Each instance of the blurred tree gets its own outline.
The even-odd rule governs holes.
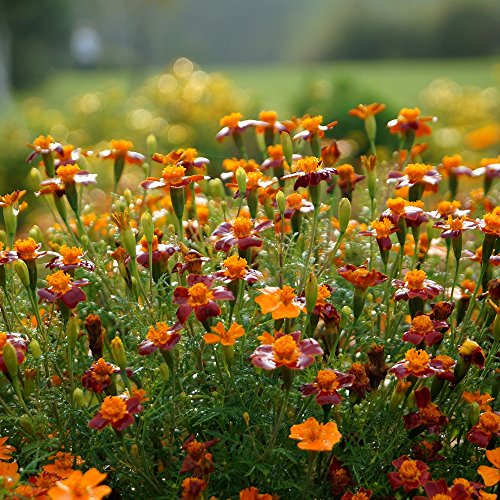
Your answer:
[[[0,76],[3,68],[9,76],[9,81],[13,88],[18,89],[37,84],[51,73],[51,69],[67,66],[69,62],[69,37],[71,29],[70,16],[70,4],[65,0],[24,0],[20,1],[0,0]]]

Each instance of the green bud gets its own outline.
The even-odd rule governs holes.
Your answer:
[[[41,358],[42,354],[41,348],[39,343],[36,339],[32,339],[29,345],[29,347],[31,352],[34,358],[37,360]]]
[[[154,155],[158,148],[157,139],[155,135],[151,133],[147,136],[146,141],[147,148],[148,152],[148,154],[150,157]]]
[[[305,289],[306,307],[308,314],[312,314],[315,307],[318,295],[318,284],[316,276],[311,272],[310,272],[305,285]]]
[[[160,375],[161,377],[164,381],[168,381],[170,377],[170,371],[167,364],[166,363],[162,363],[159,368]]]
[[[40,183],[42,182],[42,178],[40,172],[37,168],[31,168],[28,178],[28,184],[29,188],[33,191],[38,191],[40,188]]]
[[[341,309],[344,314],[349,317],[352,313],[352,309],[348,306],[347,305],[343,307]]]
[[[74,392],[73,393],[73,398],[79,407],[84,407],[86,406],[86,402],[85,398],[84,393],[81,388],[75,388]]]
[[[281,143],[283,151],[283,154],[288,165],[292,165],[293,151],[293,143],[289,133],[287,132],[281,132],[280,136],[281,138]]]
[[[376,125],[376,120],[374,115],[370,114],[365,120],[365,129],[369,140],[371,141],[375,141],[377,124]]]
[[[144,212],[141,217],[141,223],[143,231],[143,233],[148,243],[151,244],[153,240],[154,232],[154,223],[151,214],[148,212]]]
[[[127,251],[131,258],[135,260],[136,254],[136,240],[133,231],[129,228],[122,230],[120,235],[121,241],[124,247]]]
[[[68,341],[68,345],[71,350],[74,350],[76,346],[80,331],[79,330],[79,324],[77,316],[71,316],[67,323],[66,330],[67,337]]]
[[[126,188],[123,192],[123,197],[128,205],[130,205],[132,202],[132,193],[130,189]]]
[[[278,209],[281,215],[283,215],[285,210],[286,204],[286,199],[285,194],[281,191],[279,191],[276,195],[276,200],[278,208]]]
[[[351,217],[351,205],[350,201],[346,198],[342,198],[339,203],[338,213],[339,217],[340,232],[343,233],[346,231]]]
[[[247,183],[247,178],[245,170],[241,167],[238,167],[235,174],[237,182],[240,195],[242,198],[245,196]]]
[[[217,178],[209,180],[208,185],[208,190],[211,196],[215,198],[224,198],[225,196],[225,192],[224,185],[221,179]]]
[[[123,370],[125,370],[127,366],[126,354],[125,349],[121,340],[117,335],[111,342],[111,350],[115,361],[119,367]]]
[[[494,341],[496,342],[500,342],[500,313],[497,313],[494,320],[493,325],[493,331]]]
[[[80,241],[84,249],[86,249],[86,250],[90,248],[90,240],[87,235],[83,235],[80,237]]]
[[[27,266],[25,262],[21,260],[17,260],[13,263],[14,269],[23,285],[27,288],[30,286],[30,280],[29,271]]]
[[[139,289],[138,282],[135,276],[132,276],[131,279],[131,284],[133,293],[135,297],[139,297]]]
[[[5,224],[8,234],[15,235],[17,228],[17,218],[12,205],[10,205],[3,208],[3,215]]]
[[[31,419],[28,414],[23,414],[19,419],[19,423],[23,430],[29,434],[34,434],[34,430],[33,425]]]
[[[17,352],[14,346],[7,341],[3,347],[3,359],[4,363],[7,368],[8,372],[13,379],[17,378],[18,372],[18,365]]]
[[[1,242],[5,245],[7,245],[7,234],[4,230],[0,230],[0,242]]]
[[[33,225],[29,231],[27,235],[35,240],[35,241],[44,243],[44,240],[43,233],[38,225]]]
[[[475,401],[470,405],[469,412],[469,423],[470,427],[474,426],[475,425],[479,422],[480,412],[480,405]]]

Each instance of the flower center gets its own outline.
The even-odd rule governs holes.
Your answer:
[[[293,193],[289,195],[286,198],[287,205],[291,208],[296,210],[301,208],[303,199],[302,195],[298,193]]]
[[[420,109],[418,108],[404,108],[400,110],[400,114],[398,117],[398,121],[413,121],[417,119],[419,117],[420,113]]]
[[[423,372],[427,369],[429,361],[429,355],[423,350],[410,349],[405,355],[406,363],[408,370],[413,373],[418,374]]]
[[[416,270],[412,271],[409,271],[405,276],[404,280],[407,287],[411,290],[421,290],[424,286],[424,282],[426,278],[426,273],[422,270]]]
[[[229,115],[224,116],[220,121],[220,126],[222,127],[226,127],[234,129],[238,127],[238,124],[244,116],[240,113],[238,112],[234,112]]]
[[[295,361],[299,358],[300,352],[298,348],[297,344],[291,335],[284,335],[276,340],[273,345],[274,358],[277,364],[281,362],[291,363]]]
[[[183,166],[179,165],[166,165],[162,172],[162,177],[167,184],[174,185],[181,183],[183,179],[186,170]]]
[[[292,287],[286,285],[278,292],[279,298],[283,305],[287,306],[291,304],[293,300],[296,296]]]
[[[454,486],[458,484],[463,485],[466,491],[469,495],[473,495],[474,491],[474,488],[468,480],[464,478],[456,478],[453,482]]]
[[[168,325],[164,322],[156,322],[156,328],[152,327],[154,326],[149,326],[147,334],[147,339],[151,341],[156,346],[161,346],[166,344],[169,340],[171,336]]]
[[[312,133],[317,131],[323,120],[323,116],[321,115],[316,115],[318,116],[304,118],[301,122],[302,127]]]
[[[98,376],[98,378],[104,378],[114,373],[114,369],[112,365],[108,363],[102,358],[99,359],[99,360],[92,365],[91,369],[94,374]]]
[[[259,182],[263,176],[263,173],[259,171],[255,171],[257,172],[249,172],[247,175],[247,189],[255,189],[259,186]]]
[[[61,270],[47,276],[46,280],[49,287],[53,293],[63,295],[71,290],[71,285],[72,277],[68,274]]]
[[[331,296],[331,292],[329,288],[325,285],[322,285],[318,287],[318,295],[316,305],[323,305],[325,304],[325,300]]]
[[[283,157],[283,150],[282,146],[279,144],[277,145],[272,145],[268,146],[267,150],[269,157],[270,157],[274,160],[281,160]]]
[[[369,500],[369,498],[365,493],[361,492],[360,493],[352,494],[354,495],[350,498],[353,500]]]
[[[481,427],[483,429],[494,434],[500,433],[500,417],[494,413],[490,411],[483,413],[480,417],[479,424]]]
[[[70,247],[63,245],[59,248],[59,252],[63,258],[63,265],[78,265],[81,261],[81,257],[83,252],[82,248],[74,247]]]
[[[74,183],[74,178],[76,174],[81,170],[77,165],[64,165],[57,168],[57,174],[62,182],[66,184]]]
[[[437,424],[442,415],[442,414],[437,405],[433,403],[429,403],[424,407],[419,409],[419,416],[422,423],[426,425],[430,425]]]
[[[429,169],[428,165],[422,164],[410,164],[405,168],[404,172],[409,178],[410,182],[415,183],[421,182],[423,178]]]
[[[189,288],[188,293],[189,297],[187,302],[193,307],[201,306],[206,304],[213,299],[213,293],[204,283],[198,283]]]
[[[412,321],[411,330],[415,331],[422,334],[428,333],[434,330],[434,326],[432,320],[426,315],[422,315],[415,317]]]
[[[416,461],[412,460],[405,460],[401,465],[399,470],[399,474],[401,478],[404,482],[411,482],[418,481],[421,475],[421,473],[417,466]]]
[[[307,173],[312,173],[317,171],[319,166],[319,159],[315,157],[311,156],[307,156],[309,157],[304,157],[299,159],[296,164],[297,170]]]
[[[140,242],[142,250],[145,254],[149,252],[149,245],[145,236],[142,236]],[[154,252],[158,250],[158,244],[159,244],[157,235],[153,235],[152,246],[152,252]]]
[[[377,239],[382,238],[389,237],[391,233],[391,230],[393,226],[391,220],[387,218],[385,218],[381,221],[377,221],[379,220],[372,221],[371,225],[374,230],[376,231],[376,235]]]
[[[320,370],[317,374],[316,379],[316,383],[319,389],[325,391],[331,392],[335,391],[338,387],[337,375],[333,371],[329,370]]]
[[[50,135],[44,136],[40,135],[39,137],[34,140],[33,145],[38,148],[43,149],[49,149],[51,143],[55,142],[54,141],[53,137]]]
[[[103,418],[112,422],[115,423],[122,419],[126,414],[127,410],[125,401],[121,397],[117,396],[107,396],[104,400],[101,407],[100,411]]]
[[[500,235],[500,215],[499,215],[495,213],[488,213],[484,215],[485,228],[486,230],[495,233],[499,233]]]
[[[247,217],[240,217],[242,216],[236,218],[233,224],[233,232],[236,238],[244,238],[249,236],[252,228],[252,221]]]
[[[349,164],[346,164],[342,165],[338,166],[340,167],[336,167],[339,177],[342,180],[354,180],[355,174],[353,166]]]
[[[114,152],[119,156],[125,156],[128,151],[132,150],[133,146],[133,143],[129,141],[123,140],[112,140],[111,143],[111,147]]]
[[[277,115],[276,111],[263,111],[259,113],[259,120],[264,121],[270,124],[274,124],[275,123],[277,119]]]
[[[224,260],[224,265],[226,268],[223,274],[233,280],[238,278],[240,279],[244,277],[246,273],[246,269],[247,263],[246,259],[241,258],[237,255],[233,255]]]
[[[204,453],[206,449],[203,443],[201,443],[195,440],[192,441],[192,442],[187,445],[186,450],[189,455],[193,460],[197,461],[201,458]]]
[[[22,240],[17,240],[15,243],[14,248],[18,254],[19,258],[22,260],[29,260],[36,259],[36,250],[38,245],[34,239],[30,238]]]
[[[387,200],[386,204],[388,208],[391,212],[395,214],[400,215],[404,214],[406,204],[404,199],[400,197],[396,198]]]
[[[458,201],[453,201],[451,202],[447,201],[443,201],[439,203],[438,202],[437,212],[443,217],[448,216],[454,213],[460,207],[461,203]]]
[[[453,219],[454,218],[450,215],[447,220],[447,224],[450,228],[452,230],[463,230],[463,222],[465,221],[465,217],[461,217]]]

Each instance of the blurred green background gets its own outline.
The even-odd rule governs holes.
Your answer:
[[[29,166],[23,162],[29,150],[25,146],[40,134],[52,134],[56,140],[95,150],[104,149],[112,138],[133,140],[138,151],[145,151],[145,137],[152,132],[157,135],[162,150],[190,145],[217,161],[233,152],[230,144],[218,145],[214,139],[220,116],[239,109],[247,117],[255,117],[261,109],[276,109],[282,119],[307,113],[323,114],[326,121],[340,120],[334,136],[350,138],[360,151],[365,147],[361,123],[346,112],[360,103],[385,102],[388,108],[380,117],[380,124],[396,116],[402,106],[420,106],[424,113],[440,117],[428,151],[428,161],[438,161],[443,154],[460,152],[471,163],[484,156],[497,156],[500,142],[500,3],[496,0],[349,0],[300,0],[204,1],[194,0],[72,0],[0,0],[0,192],[6,192],[25,185]],[[380,126],[379,141],[389,152],[394,139]]]

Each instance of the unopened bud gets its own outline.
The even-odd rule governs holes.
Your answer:
[[[162,363],[159,368],[160,375],[161,377],[164,381],[168,381],[170,377],[170,372],[167,364],[166,363]]]
[[[143,233],[148,243],[151,244],[153,240],[154,232],[154,223],[151,214],[148,212],[144,212],[141,217],[141,222]]]
[[[66,332],[68,341],[68,345],[71,350],[74,350],[80,333],[79,328],[79,324],[77,316],[71,316],[68,321],[66,328]]]
[[[3,212],[4,222],[8,233],[13,236],[16,232],[17,228],[17,219],[16,214],[12,205],[8,205],[3,208]]]
[[[132,193],[130,189],[128,188],[126,188],[123,192],[123,197],[128,205],[130,205],[132,202]]]
[[[33,425],[31,419],[28,414],[23,414],[19,419],[19,423],[23,430],[29,434],[34,434],[34,430]]]
[[[38,191],[40,188],[40,183],[42,182],[42,178],[40,172],[37,168],[31,168],[28,178],[28,184],[29,188],[33,191]]]
[[[317,300],[318,296],[318,284],[316,276],[311,272],[308,277],[306,282],[305,289],[306,307],[308,314],[312,314],[316,305]]]
[[[248,412],[244,412],[242,416],[244,421],[247,426],[249,425],[250,420],[250,416]]]
[[[87,235],[83,235],[80,237],[80,241],[84,249],[86,249],[86,250],[90,248],[90,241]]]
[[[480,414],[480,405],[475,401],[470,405],[469,412],[469,423],[470,427],[474,426],[475,425],[479,422]]]
[[[493,333],[495,343],[500,341],[500,313],[497,313],[493,324]]]
[[[244,197],[246,192],[247,180],[246,172],[245,171],[242,167],[238,167],[236,170],[235,174],[238,186],[240,197]]]
[[[130,228],[126,228],[121,231],[120,238],[122,243],[124,247],[127,251],[131,258],[135,260],[136,254],[136,241],[135,236],[133,232]]]
[[[79,407],[84,407],[86,406],[86,402],[85,397],[83,392],[81,388],[76,388],[73,393],[73,398],[76,403]]]
[[[282,132],[280,136],[281,138],[281,143],[283,151],[283,154],[288,165],[292,165],[293,153],[293,143],[289,133],[287,132]]]
[[[111,348],[114,360],[121,369],[125,370],[127,366],[126,354],[125,349],[121,340],[117,335],[111,342]]]
[[[31,352],[34,358],[37,360],[42,356],[42,353],[41,348],[39,343],[36,339],[32,339],[29,345],[29,347]]]
[[[18,363],[17,352],[14,346],[7,341],[3,347],[3,361],[6,367],[8,372],[13,379],[17,378],[18,372]]]
[[[210,194],[213,198],[224,198],[225,194],[224,184],[223,184],[222,180],[218,178],[213,178],[215,179],[211,179],[208,183],[208,190]]]
[[[365,120],[365,129],[369,140],[371,141],[375,141],[376,134],[376,130],[377,126],[375,117],[373,114],[369,114]]]
[[[29,230],[28,235],[30,237],[36,241],[39,242],[43,242],[44,240],[43,234],[39,226],[37,225],[33,225],[31,229]]]
[[[137,444],[133,443],[130,447],[130,453],[133,458],[137,460],[139,459],[139,448]]]
[[[7,234],[4,230],[0,230],[0,242],[4,244],[5,245],[7,245]]]
[[[151,158],[154,155],[157,150],[158,145],[157,144],[157,139],[155,135],[151,133],[147,136],[146,141],[147,148],[148,152],[148,154]]]
[[[346,231],[351,217],[351,205],[350,201],[346,198],[342,198],[339,203],[339,207],[338,211],[339,219],[340,232],[343,233]]]
[[[279,191],[276,195],[276,202],[280,213],[283,217],[283,215],[285,211],[286,203],[286,199],[285,194],[281,191]]]
[[[13,262],[14,269],[20,280],[23,285],[27,288],[30,286],[30,280],[29,271],[27,266],[25,262],[21,260],[17,260]]]

